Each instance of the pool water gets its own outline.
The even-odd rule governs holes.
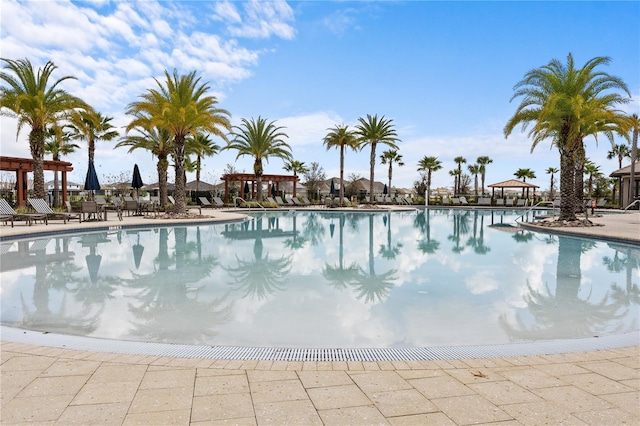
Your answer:
[[[258,213],[247,222],[133,229],[63,235],[3,242],[0,258],[1,284],[1,322],[6,325],[47,332],[138,341],[213,345],[324,348],[369,348],[473,345],[589,337],[638,331],[640,315],[640,246],[529,232],[512,226],[521,212],[514,210],[429,209],[406,212],[365,212],[301,211]]]

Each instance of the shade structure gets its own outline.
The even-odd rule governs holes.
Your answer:
[[[388,194],[388,188],[386,184],[385,183],[383,190],[383,194],[386,195]]]
[[[336,193],[335,185],[333,180],[332,179],[330,186],[330,193],[331,195],[335,195]]]
[[[92,191],[96,191],[101,189],[95,168],[93,161],[90,160],[85,181],[84,188],[86,190]]]

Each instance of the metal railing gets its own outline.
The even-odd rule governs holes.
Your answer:
[[[519,216],[516,219],[516,223],[519,219],[523,218],[533,211],[536,208],[543,205],[551,206],[555,215],[555,206],[554,206],[552,201],[541,201],[536,204],[532,206],[527,210]]]
[[[243,203],[247,203],[248,204],[249,202],[245,200],[241,197],[235,197],[236,203],[237,206],[237,200],[241,200]],[[260,202],[255,201],[255,204],[259,207],[264,211],[266,211],[266,208],[259,203]]]
[[[624,211],[625,212],[630,208],[635,205],[638,204],[640,207],[640,199],[637,199],[634,201],[625,208]]]

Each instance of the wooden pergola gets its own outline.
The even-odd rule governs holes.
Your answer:
[[[28,177],[26,173],[33,172],[33,159],[29,158],[24,158],[0,156],[0,171],[10,171],[16,173],[16,206],[19,207],[26,205],[27,199],[27,187]],[[72,163],[63,161],[43,160],[43,170],[47,171],[62,172],[62,199],[63,203],[67,201],[67,173],[73,171]]]
[[[241,193],[245,182],[251,182],[250,190],[251,198],[253,198],[256,191],[256,178],[254,174],[242,173],[236,173],[234,174],[226,174],[221,177],[221,180],[225,182],[225,194],[224,199],[225,203],[229,203],[229,182],[240,182]],[[282,182],[293,182],[293,196],[296,197],[296,185],[299,180],[299,176],[287,175],[274,175],[262,174],[262,182],[269,182],[268,193],[270,194],[272,188],[274,185],[277,193],[279,190],[279,184]]]
[[[539,188],[539,186],[533,184],[518,180],[514,179],[509,180],[505,181],[488,185],[488,187],[492,188],[492,199],[495,195],[495,189],[500,187],[501,191],[501,198],[504,198],[504,188],[513,189],[517,188],[520,189],[526,188],[527,192],[527,198],[530,187],[533,189],[533,196],[535,199],[535,194],[536,188]]]

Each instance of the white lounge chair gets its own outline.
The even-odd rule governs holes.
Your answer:
[[[82,217],[80,213],[57,212],[53,211],[44,199],[38,199],[30,198],[27,200],[37,213],[46,215],[47,220],[63,220],[65,224],[72,219],[78,219],[80,224],[82,220]]]

